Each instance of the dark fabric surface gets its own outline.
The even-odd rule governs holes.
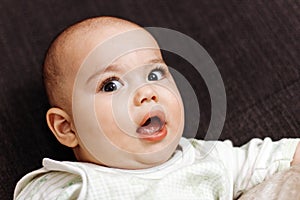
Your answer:
[[[179,31],[193,38],[205,48],[216,63],[224,81],[227,95],[227,116],[223,131],[220,139],[231,139],[237,145],[242,144],[254,137],[262,138],[268,136],[274,139],[278,139],[282,137],[300,137],[300,42],[300,2],[295,0],[253,1],[222,0],[202,1],[195,0],[187,1],[168,0],[162,1],[128,0],[124,1],[96,0],[86,2],[74,0],[56,1],[52,0],[44,1],[33,0],[29,1],[2,0],[0,6],[0,43],[1,47],[0,94],[0,199],[11,199],[16,182],[24,175],[34,169],[41,167],[41,161],[44,156],[60,160],[70,160],[74,159],[71,151],[58,144],[48,129],[45,122],[45,113],[48,107],[47,101],[43,88],[41,76],[41,66],[45,52],[52,39],[64,28],[82,19],[94,16],[105,15],[112,15],[131,20],[143,26],[153,26],[169,28]],[[201,113],[201,119],[197,137],[202,139],[209,123],[210,113],[210,102],[206,87],[201,78],[192,68],[179,66],[189,65],[184,60],[177,58],[167,58],[170,64],[178,67],[190,82],[197,94],[199,101]]]

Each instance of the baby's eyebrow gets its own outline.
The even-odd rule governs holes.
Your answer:
[[[164,60],[160,58],[158,59],[153,59],[149,61],[148,62],[148,63],[153,64],[159,63],[164,64],[165,64]]]
[[[87,84],[92,80],[104,73],[110,72],[114,72],[117,73],[122,71],[120,70],[122,70],[120,65],[117,65],[114,64],[110,65],[107,67],[103,69],[96,71],[96,73],[95,73],[89,77],[87,81],[86,80],[86,84]]]
[[[112,72],[121,72],[122,70],[122,66],[117,64],[112,64],[108,66],[103,70],[103,73]]]

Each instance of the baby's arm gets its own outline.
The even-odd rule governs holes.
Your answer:
[[[297,165],[285,170],[278,173],[261,183],[247,191],[238,199],[240,200],[245,200],[266,199],[270,200],[287,199],[300,199],[300,165]]]
[[[299,142],[296,148],[296,149],[293,159],[291,163],[291,166],[295,165],[300,164],[300,142]]]
[[[270,140],[270,138],[266,138],[266,139],[262,141],[257,139],[253,140],[241,148],[235,148],[235,154],[237,157],[236,164],[239,168],[235,181],[236,191],[243,192],[267,179],[271,177],[276,173],[283,170],[288,169],[291,165],[296,164],[300,162],[299,158],[300,154],[299,141],[298,139],[284,139],[275,142]],[[238,160],[241,158],[241,154],[244,154],[245,158],[244,162],[237,163],[242,160]]]
[[[259,139],[253,139],[248,143],[240,147],[233,147],[231,141],[220,142],[216,142],[214,150],[210,151],[209,156],[214,157],[224,164],[225,169],[230,177],[232,178],[234,188],[233,189],[234,197],[238,196],[245,191],[260,183],[266,179],[272,176],[276,173],[285,169],[288,169],[292,164],[296,164],[300,162],[300,154],[299,139],[284,139],[274,142],[269,137],[263,140]]]
[[[292,162],[290,163],[292,167],[288,169],[275,174],[271,177],[247,191],[243,194],[239,200],[262,199],[267,199],[271,200],[280,199],[300,199],[299,188],[300,190],[300,164],[299,166],[300,160],[300,143],[298,143],[294,154]]]

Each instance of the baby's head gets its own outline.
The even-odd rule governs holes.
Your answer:
[[[137,169],[152,167],[161,164],[170,158],[178,145],[184,126],[184,114],[182,101],[174,81],[163,59],[158,45],[154,39],[146,30],[131,22],[113,17],[99,17],[82,21],[70,27],[57,37],[49,49],[44,64],[44,75],[45,85],[51,106],[47,113],[47,124],[60,143],[72,148],[78,160],[116,168]]]

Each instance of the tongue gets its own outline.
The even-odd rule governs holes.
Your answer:
[[[158,117],[154,117],[149,119],[145,122],[145,124],[138,128],[136,132],[143,135],[151,135],[157,132],[161,129],[162,125],[161,121]]]

